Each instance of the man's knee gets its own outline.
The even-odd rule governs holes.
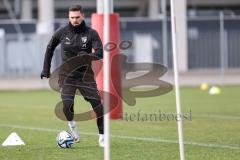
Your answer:
[[[89,102],[90,102],[93,109],[97,115],[98,117],[103,115],[103,107],[101,101],[102,100],[91,99],[86,100]]]

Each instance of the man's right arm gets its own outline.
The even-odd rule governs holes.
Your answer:
[[[59,30],[55,32],[47,46],[44,59],[43,69],[40,78],[41,76],[41,80],[44,77],[48,78],[50,77],[50,73],[51,63],[55,48],[57,47],[60,42],[61,34],[61,33]]]

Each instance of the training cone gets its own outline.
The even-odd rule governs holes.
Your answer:
[[[209,89],[209,94],[212,95],[217,95],[221,93],[221,91],[219,87],[214,86]]]
[[[202,83],[200,86],[200,90],[205,91],[206,89],[207,91],[209,87],[207,83]]]
[[[2,144],[2,146],[12,146],[25,145],[25,144],[22,140],[18,135],[17,133],[13,132],[12,132]]]

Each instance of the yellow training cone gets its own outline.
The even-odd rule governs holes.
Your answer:
[[[207,83],[203,83],[200,85],[200,89],[204,91],[208,89],[209,87]]]

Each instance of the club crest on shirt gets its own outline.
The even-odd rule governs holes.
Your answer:
[[[66,38],[66,42],[64,43],[69,45],[70,44],[70,40],[67,36]]]
[[[87,37],[82,37],[82,43],[86,43],[87,41]]]

